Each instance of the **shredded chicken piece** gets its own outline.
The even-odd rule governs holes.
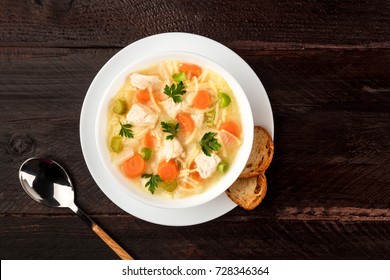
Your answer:
[[[218,165],[221,161],[221,158],[217,155],[213,153],[209,156],[205,155],[202,151],[198,156],[195,157],[195,161],[200,177],[204,178],[204,179],[208,178],[215,172]]]
[[[161,149],[161,153],[162,157],[166,159],[166,161],[168,161],[173,158],[177,158],[185,156],[185,153],[183,148],[179,141],[175,138],[171,140],[165,140]]]
[[[148,88],[149,87],[153,87],[158,84],[160,83],[159,76],[145,75],[137,73],[134,73],[130,75],[130,83],[134,86],[140,89],[144,90]]]
[[[178,112],[181,111],[182,107],[182,103],[175,103],[172,98],[169,98],[161,102],[160,103],[166,113],[173,119],[175,119]]]
[[[136,126],[149,126],[153,127],[155,126],[158,119],[158,115],[152,110],[148,107],[144,105],[136,103],[131,108],[126,117],[127,121]]]

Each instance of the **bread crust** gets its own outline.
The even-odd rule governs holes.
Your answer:
[[[235,203],[241,207],[247,210],[251,210],[257,207],[265,197],[267,190],[267,182],[266,177],[263,173],[257,177],[247,178],[239,178],[226,192],[229,198]]]
[[[274,152],[274,144],[272,139],[268,132],[263,128],[255,125],[254,130],[254,137],[252,149],[250,156],[246,165],[239,177],[226,192],[228,196],[234,203],[247,210],[251,210],[257,207],[261,203],[265,196],[267,191],[267,180],[264,173],[269,166],[272,160]]]
[[[246,165],[238,178],[247,178],[256,177],[260,175],[265,172],[265,171],[269,166],[273,158],[274,150],[274,144],[272,139],[268,132],[263,128],[259,126],[254,126],[254,136],[252,150]]]

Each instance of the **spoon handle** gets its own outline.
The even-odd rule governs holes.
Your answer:
[[[108,246],[123,260],[135,260],[118,244],[101,228],[95,223],[93,223],[92,228],[92,229]]]
[[[77,206],[77,209],[73,209],[71,210],[76,210],[75,213],[92,229],[108,246],[123,260],[135,260],[117,243],[100,227],[87,215],[79,208]]]

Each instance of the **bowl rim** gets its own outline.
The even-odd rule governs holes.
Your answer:
[[[247,96],[239,83],[227,70],[212,59],[200,54],[187,51],[177,50],[155,52],[141,57],[131,62],[118,73],[111,81],[105,90],[99,104],[95,120],[95,138],[98,152],[98,156],[107,172],[113,181],[113,186],[119,186],[129,195],[141,202],[155,207],[171,209],[186,208],[198,206],[212,200],[223,193],[239,176],[245,165],[249,157],[253,142],[253,130],[254,123],[252,111]],[[194,194],[184,198],[168,199],[150,195],[142,190],[138,190],[139,186],[124,186],[124,181],[128,184],[133,184],[119,170],[118,166],[113,165],[109,156],[106,131],[107,123],[107,111],[103,112],[104,106],[108,107],[110,101],[116,94],[119,89],[123,86],[124,80],[130,73],[144,69],[148,67],[148,65],[155,64],[163,60],[176,60],[197,63],[202,66],[210,69],[219,75],[222,76],[234,93],[240,111],[242,128],[244,135],[242,144],[238,151],[234,160],[234,164],[227,174],[203,192],[198,194]],[[118,89],[114,90],[112,89],[115,83],[119,84],[117,79],[121,79],[120,85]],[[247,117],[243,120],[244,115]],[[104,130],[102,128],[104,122]]]

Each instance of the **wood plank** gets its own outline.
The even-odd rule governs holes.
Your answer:
[[[269,214],[281,212],[290,207],[301,209],[308,207],[349,207],[387,209],[390,202],[389,176],[390,124],[390,84],[387,71],[390,60],[390,50],[352,51],[313,51],[264,51],[250,52],[244,51],[240,53],[261,78],[269,95],[274,112],[275,124],[275,157],[267,173],[269,188],[264,204]],[[96,185],[88,172],[81,153],[78,122],[83,99],[90,83],[99,69],[118,49],[56,49],[0,48],[0,97],[2,101],[0,107],[0,144],[6,149],[0,149],[1,182],[4,187],[0,189],[0,212],[13,214],[26,213],[71,214],[66,210],[52,209],[36,204],[23,193],[17,178],[18,166],[28,157],[38,155],[51,157],[65,166],[76,186],[78,203],[89,214],[124,214],[121,210],[108,200]]]
[[[254,1],[246,0],[242,1],[228,0],[222,3],[218,0],[198,1],[138,1],[134,0],[114,1],[99,0],[95,1],[79,0],[58,1],[54,0],[42,1],[3,0],[0,4],[0,32],[2,36],[0,46],[73,47],[122,47],[140,38],[157,33],[177,31],[188,32],[206,36],[234,48],[261,49],[342,48],[388,48],[390,44],[390,2],[385,0],[377,1],[350,0],[334,3],[326,0],[312,1],[308,0],[298,1]]]
[[[304,59],[300,56],[301,52],[285,52],[283,56],[270,52],[248,59],[252,66],[261,78],[268,92],[274,110],[275,124],[275,154],[274,161],[267,173],[271,186],[268,197],[274,204],[277,197],[279,208],[291,206],[297,201],[311,207],[318,205],[331,205],[347,207],[364,207],[372,199],[376,201],[374,208],[388,208],[390,195],[387,187],[390,183],[389,176],[385,174],[390,166],[390,159],[388,155],[390,150],[390,122],[389,107],[390,83],[387,77],[385,62],[390,58],[387,53],[374,63],[366,56],[375,57],[374,53],[367,51],[363,53],[358,51],[346,52],[333,51],[327,52],[310,52],[304,51]]]
[[[250,214],[245,216],[237,215],[231,216],[227,219],[219,219],[213,222],[195,226],[174,228],[150,224],[127,216],[98,216],[92,217],[119,243],[137,259],[388,259],[390,255],[390,249],[388,239],[390,232],[389,222],[317,221],[290,221],[259,217]],[[117,259],[116,255],[110,251],[107,246],[76,217],[58,216],[45,217],[41,216],[9,216],[1,218],[0,243],[0,259]]]
[[[0,212],[5,213],[71,213],[65,209],[52,209],[38,204],[30,199],[22,190],[17,178],[18,167],[26,159],[33,156],[44,156],[52,158],[64,166],[69,173],[76,188],[76,199],[84,210],[89,213],[95,209],[99,209],[113,213],[122,212],[115,205],[111,203],[95,184],[86,166],[82,156],[79,137],[79,119],[83,100],[90,84],[101,67],[118,49],[93,50],[67,49],[35,49],[1,48],[0,53],[0,96],[1,102],[0,109],[0,141],[2,145],[0,165],[2,169],[1,178],[5,187],[1,189],[0,194],[1,201]]]

